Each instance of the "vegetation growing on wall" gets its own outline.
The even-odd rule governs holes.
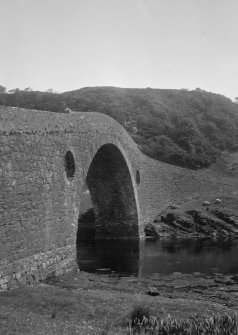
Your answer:
[[[238,105],[222,95],[215,94],[199,89],[193,91],[164,89],[128,89],[109,87],[97,87],[93,88],[86,88],[61,94],[45,92],[32,91],[28,89],[22,91],[18,89],[10,91],[13,93],[0,93],[0,105],[15,106],[32,109],[47,110],[55,112],[63,112],[66,107],[76,111],[87,112],[97,112],[106,114],[114,118],[125,127],[143,152],[151,157],[168,163],[196,169],[209,166],[225,151],[232,152],[238,150]]]

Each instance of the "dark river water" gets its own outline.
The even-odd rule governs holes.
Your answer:
[[[116,273],[124,275],[148,276],[155,273],[168,274],[175,272],[188,273],[186,274],[197,272],[208,274],[220,273],[233,274],[238,274],[238,241],[184,240],[180,241],[172,240],[160,240],[154,241],[150,240],[138,241],[133,241],[95,241],[91,243],[78,243],[78,263],[81,270],[90,272],[107,273]]]

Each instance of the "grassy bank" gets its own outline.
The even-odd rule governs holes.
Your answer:
[[[207,276],[200,274],[184,275],[177,273],[167,276],[158,275],[148,278],[125,277],[100,275],[79,272],[56,278],[52,278],[36,287],[31,287],[0,293],[0,334],[96,334],[135,334],[138,329],[131,324],[137,320],[133,316],[138,316],[135,311],[142,308],[148,312],[147,317],[157,321],[163,319],[168,320],[168,315],[179,324],[185,320],[190,322],[196,318],[201,326],[204,319],[221,316],[226,314],[233,315],[238,306],[238,278],[219,275],[213,276]]]

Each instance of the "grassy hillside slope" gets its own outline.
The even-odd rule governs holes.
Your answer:
[[[92,87],[59,94],[40,92],[33,92],[18,91],[12,94],[0,94],[0,104],[5,105],[61,112],[67,107],[76,111],[89,112],[94,111],[106,114],[116,119],[126,128],[143,152],[153,158],[172,164],[193,168],[209,167],[224,151],[235,152],[238,148],[238,106],[229,99],[221,95],[211,93],[198,89],[194,91],[161,89],[129,89],[110,87]]]

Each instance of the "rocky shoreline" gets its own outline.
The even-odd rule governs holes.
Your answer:
[[[195,201],[191,201],[180,206],[173,204],[159,213],[153,222],[147,224],[145,228],[146,236],[152,238],[200,238],[231,239],[238,238],[238,202],[237,198],[229,196],[222,196],[221,199],[213,196],[207,200],[203,201],[199,199]]]

